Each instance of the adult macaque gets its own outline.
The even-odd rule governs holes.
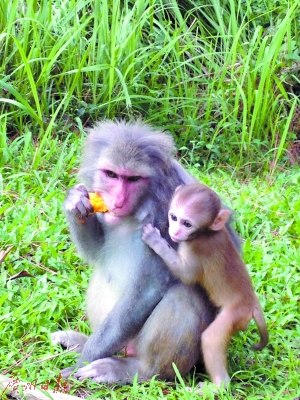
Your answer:
[[[268,335],[265,320],[258,300],[255,294],[245,266],[234,244],[226,226],[230,216],[230,210],[223,208],[217,194],[206,186],[199,183],[195,183],[177,187],[171,202],[169,212],[169,234],[173,242],[179,243],[178,252],[170,247],[168,243],[162,238],[158,229],[149,224],[144,227],[142,239],[163,259],[174,275],[187,284],[200,284],[206,289],[210,299],[220,309],[214,321],[202,332],[201,343],[205,366],[214,384],[218,386],[228,383],[230,379],[226,368],[226,351],[230,338],[235,332],[245,329],[252,318],[256,321],[260,333],[261,339],[259,343],[254,345],[254,349],[261,349],[268,343]]]
[[[158,227],[165,238],[169,241],[167,218],[168,207],[172,194],[178,185],[195,181],[173,158],[175,148],[171,137],[140,123],[104,122],[95,126],[90,132],[85,145],[82,163],[79,173],[81,183],[70,190],[65,202],[65,208],[73,240],[80,254],[95,269],[87,293],[87,312],[93,333],[88,337],[72,331],[59,331],[52,335],[53,341],[68,347],[78,345],[77,350],[80,354],[77,365],[64,371],[64,377],[76,368],[75,376],[81,379],[90,377],[99,382],[130,382],[136,373],[141,381],[156,376],[163,379],[173,379],[175,375],[172,365],[173,361],[182,375],[186,373],[199,361],[200,334],[214,318],[215,311],[200,287],[185,286],[173,276],[161,258],[141,240],[142,229],[145,224],[150,223]],[[105,213],[92,213],[88,192],[95,192],[101,195],[109,211]],[[130,357],[115,356],[125,347]]]

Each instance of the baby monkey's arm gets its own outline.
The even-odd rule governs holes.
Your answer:
[[[151,225],[152,224],[148,224],[144,226],[142,236],[143,241],[153,250],[157,253],[171,270],[175,274],[180,271],[181,261],[179,256],[177,252],[172,248],[170,246],[167,242],[161,235],[159,230]]]

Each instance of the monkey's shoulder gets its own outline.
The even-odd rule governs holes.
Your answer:
[[[180,252],[186,257],[192,258],[196,260],[202,259],[211,257],[217,249],[215,247],[213,242],[204,237],[200,237],[193,240],[186,241],[181,243],[180,246]]]
[[[195,276],[194,280],[196,280],[196,275],[199,282],[199,277],[202,273],[204,267],[201,249],[196,245],[195,241],[184,241],[186,242],[181,242],[178,251],[181,263],[183,268],[190,271]]]

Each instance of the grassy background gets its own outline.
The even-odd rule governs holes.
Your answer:
[[[264,166],[272,160],[273,167],[284,155],[288,143],[300,133],[299,124],[292,123],[299,106],[299,27],[300,9],[298,0],[272,1],[238,0],[211,0],[201,5],[189,0],[178,3],[173,0],[158,1],[148,0],[126,1],[90,0],[51,1],[23,0],[2,0],[0,6],[0,119],[2,148],[6,146],[5,135],[14,136],[28,131],[42,140],[33,166],[39,167],[44,144],[51,136],[65,136],[71,131],[80,130],[83,125],[104,117],[142,117],[173,132],[177,139],[179,148],[192,147],[202,165],[210,161],[220,161],[241,166],[256,158]]]
[[[0,364],[3,372],[40,385],[49,382],[54,387],[60,369],[74,361],[74,355],[60,356],[61,351],[49,343],[49,332],[69,326],[88,333],[83,299],[90,271],[78,258],[69,238],[61,206],[67,188],[74,184],[84,127],[101,118],[140,117],[173,133],[178,145],[181,160],[194,174],[217,190],[237,213],[237,229],[244,240],[244,256],[267,317],[271,340],[267,350],[254,354],[249,347],[257,338],[254,324],[244,333],[237,335],[230,349],[230,366],[234,381],[228,392],[218,397],[226,399],[294,399],[299,395],[299,301],[300,287],[299,266],[300,200],[299,195],[300,173],[298,165],[290,166],[286,150],[299,134],[299,76],[299,7],[297,1],[223,1],[211,0],[201,5],[192,1],[168,1],[72,1],[2,0],[0,4],[0,244],[0,251],[13,247],[1,266]],[[175,384],[152,381],[146,384],[120,387],[99,386],[90,382],[70,384],[70,391],[78,391],[96,398],[129,399],[196,399],[198,395],[185,389],[186,384],[191,387],[204,377],[192,374],[183,380],[179,377]],[[32,276],[9,279],[24,271]],[[215,397],[208,391],[206,399]]]

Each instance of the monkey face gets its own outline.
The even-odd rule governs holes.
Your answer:
[[[189,236],[194,232],[195,228],[191,219],[184,213],[184,209],[170,209],[168,214],[169,224],[169,234],[172,240],[177,243],[188,240]]]
[[[169,212],[169,232],[171,239],[175,242],[179,242],[189,240],[197,235],[201,233],[222,230],[229,219],[231,213],[228,209],[221,208],[221,202],[219,196],[207,186],[197,183],[186,185],[182,185],[177,188],[172,199]]]
[[[114,222],[118,219],[132,215],[137,210],[140,200],[145,194],[148,183],[148,178],[140,175],[137,170],[136,172],[126,168],[120,168],[115,166],[103,165],[96,171],[94,182],[94,189],[101,194],[105,203],[109,209],[109,211],[104,218],[109,222]]]

